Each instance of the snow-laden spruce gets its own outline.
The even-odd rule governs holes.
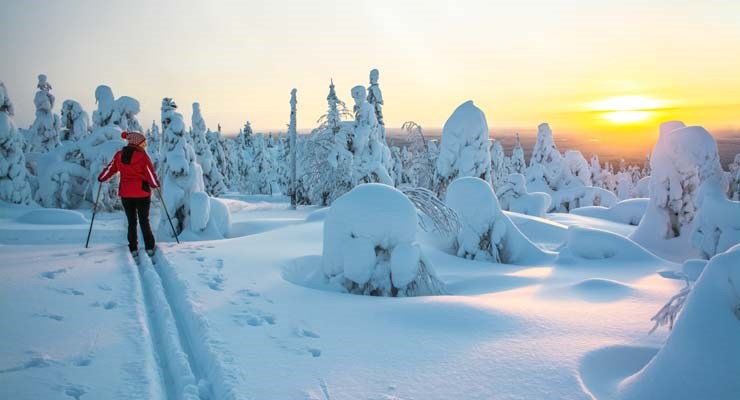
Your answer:
[[[207,129],[205,121],[202,116],[199,103],[195,102],[192,106],[193,111],[191,119],[192,121],[191,134],[193,141],[193,145],[197,160],[203,171],[203,177],[206,192],[210,195],[217,196],[226,192],[227,188],[223,176],[215,164],[213,155],[209,144],[206,137]]]
[[[712,258],[706,266],[688,295],[668,339],[659,351],[644,368],[621,383],[619,400],[659,399],[736,399],[740,391],[740,319],[740,245],[736,245],[727,251]]]
[[[392,186],[393,182],[388,171],[390,159],[390,151],[382,135],[382,128],[378,121],[375,108],[367,101],[366,90],[364,86],[355,86],[351,91],[354,102],[355,121],[351,144],[351,150],[353,154],[352,165],[352,183],[382,183]]]
[[[514,173],[505,177],[501,184],[495,190],[496,195],[500,202],[500,206],[504,210],[510,211],[532,216],[543,217],[550,208],[552,201],[550,194],[542,192],[528,193],[526,185],[525,178],[522,174]]]
[[[161,106],[162,120],[162,125],[164,129],[161,164],[162,176],[163,198],[178,234],[187,232],[197,237],[220,238],[227,236],[230,228],[230,215],[227,206],[218,200],[210,197],[205,193],[202,170],[197,161],[195,152],[187,139],[187,133],[182,115],[176,111],[178,105],[170,98],[164,98]],[[172,237],[171,229],[165,213],[163,212],[157,233],[161,237]]]
[[[680,237],[686,239],[697,211],[697,194],[701,185],[706,182],[711,181],[720,186],[725,192],[727,183],[725,175],[721,167],[716,142],[710,133],[700,126],[686,127],[681,121],[664,122],[660,127],[660,134],[651,156],[650,162],[652,173],[650,183],[650,201],[645,214],[632,238],[648,248],[657,241]]]
[[[559,186],[563,167],[562,156],[554,142],[552,131],[548,123],[543,123],[538,126],[537,139],[530,160],[530,164],[526,173],[528,189],[534,191],[550,192],[552,190],[557,190]]]
[[[503,212],[500,207],[496,196],[489,183],[477,177],[463,177],[455,180],[448,188],[444,202],[457,213],[461,227],[460,231],[452,241],[452,247],[458,256],[481,261],[487,261],[499,263],[516,264],[530,262],[537,262],[545,259],[547,255],[524,235]]]
[[[484,113],[469,100],[457,107],[446,122],[443,128],[439,153],[436,163],[436,172],[435,185],[437,193],[442,197],[448,185],[458,177],[476,177],[490,182],[491,176],[491,157],[489,148],[487,120]]]
[[[700,251],[702,257],[708,259],[717,254],[725,251],[736,244],[740,243],[740,202],[729,200],[721,184],[710,180],[702,184],[697,195],[697,212],[692,223],[691,244]]]
[[[14,108],[4,83],[0,81],[0,200],[17,204],[31,204],[31,188],[26,177],[26,163],[23,148],[23,139],[13,120]]]
[[[147,152],[155,168],[155,170],[159,171],[159,162],[161,150],[162,137],[159,127],[156,123],[156,121],[152,121],[151,128],[146,131],[147,145]]]
[[[444,294],[444,284],[437,278],[432,266],[416,241],[418,219],[415,207],[403,193],[389,186],[381,184],[362,184],[334,201],[324,223],[324,233],[322,267],[324,275],[331,281],[338,283],[351,293],[367,295],[400,297]]]
[[[526,169],[526,164],[523,149],[521,145],[519,134],[517,132],[516,137],[516,143],[512,151],[510,166],[511,173],[524,174]]]
[[[32,152],[41,153],[45,153],[60,145],[60,121],[59,116],[53,113],[55,98],[51,92],[52,86],[48,81],[46,75],[42,74],[38,76],[37,92],[34,97],[34,103],[36,110],[34,122],[27,132],[30,148]]]
[[[77,101],[69,99],[63,102],[61,113],[61,134],[60,139],[63,141],[78,141],[86,137],[90,132],[90,119],[88,114]]]
[[[502,184],[509,173],[503,148],[500,140],[496,140],[490,139],[491,173],[491,183],[494,189],[496,189]]]
[[[729,172],[730,182],[729,189],[728,193],[731,199],[735,201],[740,201],[740,154],[736,154],[732,162],[729,166]]]

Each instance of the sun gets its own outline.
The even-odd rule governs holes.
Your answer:
[[[642,95],[625,95],[608,98],[590,104],[590,109],[598,113],[605,119],[616,124],[626,124],[644,122],[656,115],[656,111],[664,105],[663,101]]]

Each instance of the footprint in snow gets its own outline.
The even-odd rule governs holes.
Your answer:
[[[51,366],[60,363],[52,359],[48,356],[43,354],[37,354],[34,352],[26,352],[33,355],[31,359],[22,364],[18,366],[4,369],[0,369],[0,374],[15,372],[28,369],[35,368],[43,368]]]
[[[92,362],[92,361],[91,357],[87,356],[79,356],[72,360],[73,365],[79,367],[84,367],[89,366]]]
[[[200,262],[203,262],[205,259],[205,257],[201,256],[199,256],[194,259]]]
[[[67,387],[66,386],[65,393],[66,395],[75,399],[76,400],[80,400],[81,397],[85,394],[86,394],[86,390],[81,386],[77,385],[72,385]]]
[[[105,284],[100,284],[97,286],[100,290],[107,291],[112,291],[112,289],[109,285]]]
[[[34,316],[39,317],[46,318],[54,320],[58,322],[64,321],[64,317],[60,315],[56,314],[42,313],[36,313],[38,314],[34,314]]]
[[[118,304],[114,301],[110,301],[104,302],[96,301],[92,303],[91,302],[90,306],[95,308],[100,307],[104,308],[106,310],[110,310],[116,308],[117,308]]]
[[[214,275],[216,276],[212,276],[208,282],[208,286],[213,290],[218,291],[223,291],[223,284],[225,280],[225,278],[221,275]]]
[[[73,288],[49,288],[61,294],[79,296],[83,296],[84,292],[81,291]]]
[[[250,326],[255,327],[265,325],[265,324],[274,325],[276,324],[276,316],[273,314],[260,311],[256,310],[245,310],[238,313],[233,314],[232,317],[235,323],[241,326]]]
[[[67,268],[61,268],[61,269],[50,271],[46,271],[41,273],[41,277],[48,279],[54,279],[58,276],[56,275],[62,274],[67,272]]]

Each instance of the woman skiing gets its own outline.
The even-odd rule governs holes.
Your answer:
[[[121,172],[119,194],[128,222],[128,235],[129,249],[135,257],[138,248],[137,237],[137,217],[143,235],[146,251],[149,256],[154,256],[155,240],[150,226],[149,215],[151,190],[160,186],[155,170],[149,157],[146,152],[146,137],[139,132],[122,132],[121,137],[127,140],[129,144],[116,153],[114,157],[98,177],[98,182],[104,182],[113,177],[116,173]]]

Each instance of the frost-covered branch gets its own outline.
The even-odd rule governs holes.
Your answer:
[[[677,316],[680,312],[684,305],[689,293],[691,292],[691,287],[688,281],[686,281],[686,286],[677,294],[672,297],[650,320],[655,322],[655,324],[649,332],[651,334],[660,326],[668,325],[671,331]]]
[[[430,218],[436,230],[446,236],[455,236],[460,229],[460,222],[457,213],[437,198],[433,192],[427,189],[419,187],[401,187],[400,189],[411,201],[417,209]],[[427,227],[423,219],[419,219],[420,226],[426,231],[429,231],[429,227]]]

